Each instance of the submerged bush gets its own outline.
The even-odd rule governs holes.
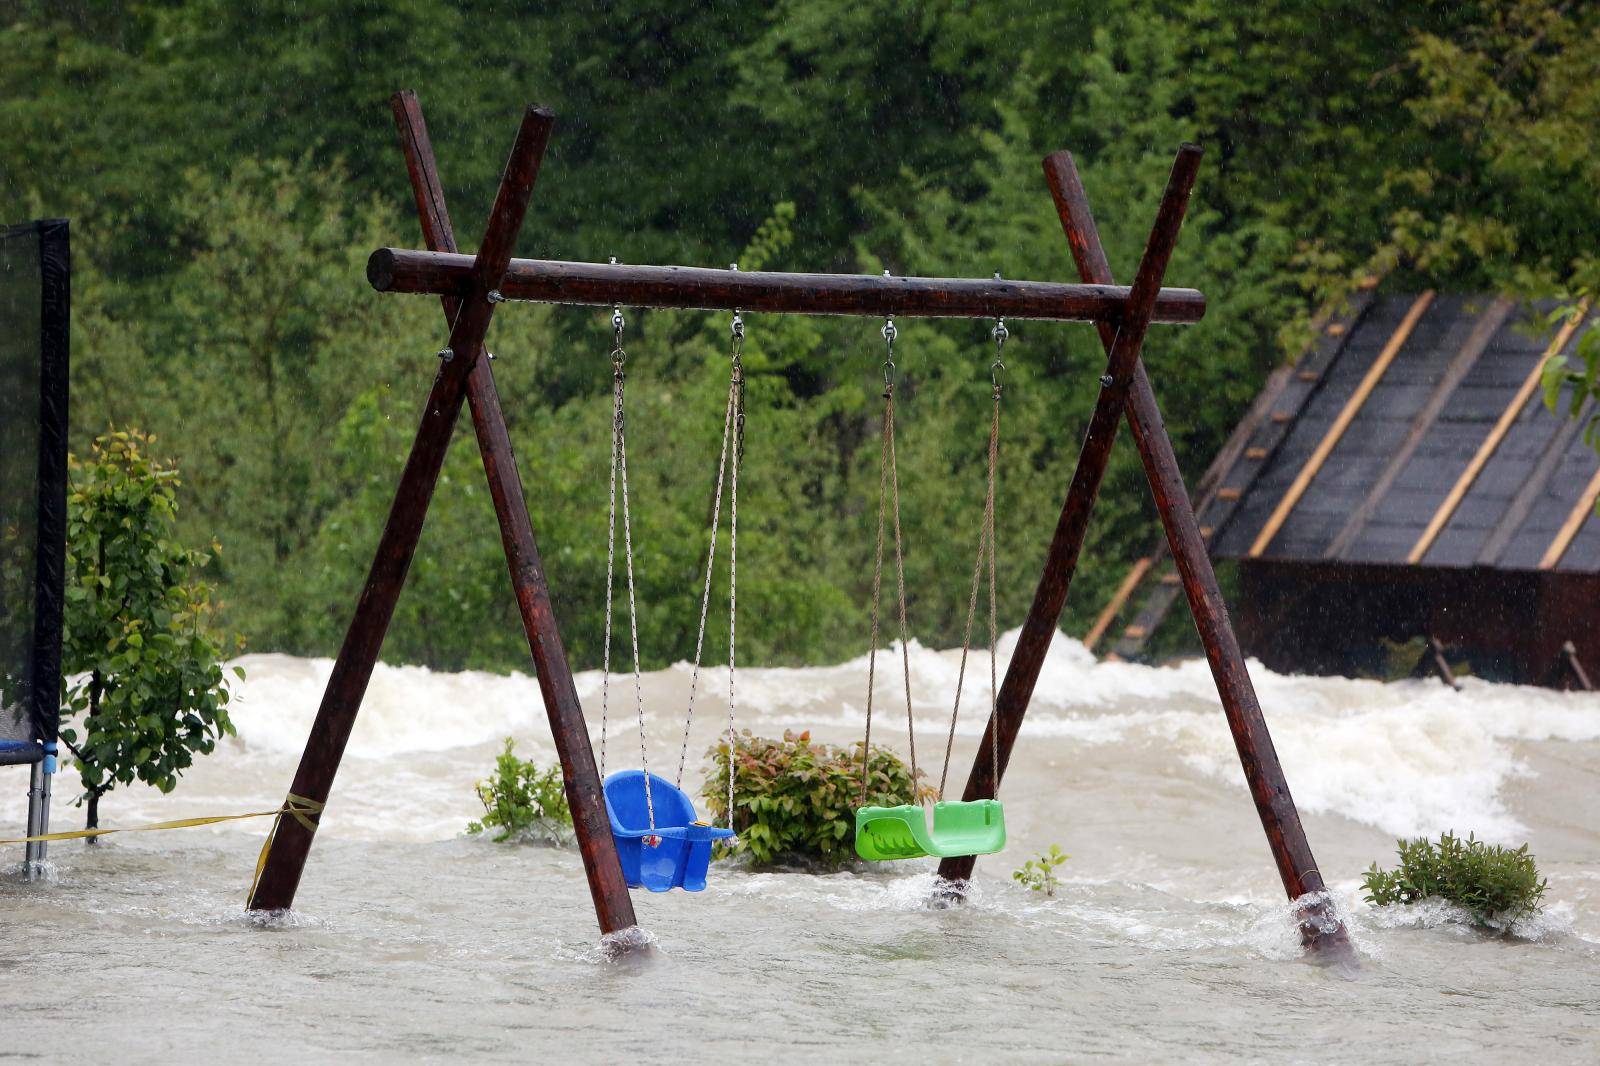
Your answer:
[[[1027,860],[1022,866],[1013,872],[1013,879],[1034,892],[1043,892],[1046,896],[1053,897],[1055,891],[1062,883],[1054,874],[1055,868],[1067,861],[1071,856],[1061,851],[1058,845],[1052,844],[1048,851],[1039,854],[1036,858]]]
[[[735,829],[738,835],[730,853],[748,855],[755,864],[797,861],[836,870],[854,859],[854,813],[861,800],[862,774],[861,744],[845,747],[813,743],[808,732],[785,731],[782,740],[754,736],[747,730],[735,739]],[[910,769],[892,752],[874,746],[868,765],[868,804],[895,805],[917,801],[933,794],[926,785],[914,790]],[[728,746],[726,741],[709,750],[710,763],[702,794],[712,821],[727,825]]]
[[[475,787],[486,812],[483,819],[468,823],[467,832],[476,835],[491,829],[500,830],[493,838],[496,842],[532,838],[560,844],[571,839],[572,819],[559,766],[541,770],[533,761],[518,758],[514,753],[514,740],[507,737],[501,754],[497,756],[494,774],[489,780],[479,782]]]
[[[1470,833],[1465,842],[1447,831],[1436,844],[1424,838],[1397,841],[1400,863],[1394,871],[1379,871],[1376,862],[1364,876],[1367,902],[1380,906],[1415,903],[1428,898],[1441,898],[1465,908],[1476,924],[1504,929],[1517,919],[1536,912],[1547,886],[1525,844],[1514,850],[1477,841]]]

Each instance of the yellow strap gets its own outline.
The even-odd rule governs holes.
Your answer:
[[[322,804],[291,795],[282,808],[276,810],[172,820],[137,826],[102,828],[52,833],[28,837],[0,840],[0,846],[88,838],[122,832],[143,832],[187,828],[238,820],[277,816],[287,812],[313,832],[317,826],[306,816],[321,812]]]
[[[279,816],[272,825],[260,851],[247,901],[253,900],[282,816],[288,813],[309,832],[314,833],[319,825],[316,820],[325,807],[323,803],[290,793],[281,809],[271,813]]]

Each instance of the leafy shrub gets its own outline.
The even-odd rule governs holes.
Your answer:
[[[1477,841],[1470,833],[1465,842],[1447,831],[1435,844],[1424,838],[1397,842],[1400,863],[1395,871],[1380,871],[1375,863],[1364,876],[1367,901],[1375,905],[1409,904],[1430,898],[1441,898],[1465,908],[1477,924],[1505,928],[1517,919],[1535,912],[1547,887],[1526,844],[1514,850]]]
[[[1012,878],[1032,891],[1043,892],[1046,896],[1053,897],[1055,891],[1062,884],[1054,874],[1055,868],[1067,861],[1071,856],[1061,851],[1058,845],[1052,844],[1048,852],[1041,853],[1037,858],[1026,861],[1022,867],[1013,872]]]
[[[735,829],[738,837],[730,853],[747,855],[759,866],[792,861],[836,870],[854,860],[854,813],[861,799],[862,767],[861,744],[845,747],[813,743],[808,732],[785,731],[782,740],[753,736],[747,729],[735,739]],[[892,752],[874,746],[868,765],[868,804],[897,805],[930,797],[934,791],[926,786],[914,789],[909,768]],[[727,825],[728,745],[725,741],[709,750],[710,764],[702,794],[712,821]]]
[[[214,588],[197,577],[220,548],[213,542],[210,554],[187,548],[175,539],[179,470],[150,456],[155,437],[130,429],[97,436],[86,459],[69,457],[63,675],[64,712],[74,723],[61,728],[61,737],[76,759],[88,807],[87,827],[97,827],[99,798],[117,786],[138,780],[170,793],[195,755],[212,752],[218,737],[235,734],[226,708],[231,697],[222,666],[227,651],[241,647],[240,638],[226,638],[212,630]]]
[[[501,753],[497,756],[494,774],[488,781],[480,781],[475,788],[486,811],[481,821],[468,822],[467,833],[476,835],[491,829],[499,829],[494,841],[538,839],[551,843],[565,843],[571,839],[572,819],[559,766],[541,770],[533,761],[518,758],[514,753],[514,740],[507,737]]]

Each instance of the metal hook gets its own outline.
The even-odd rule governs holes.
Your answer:
[[[493,289],[488,292],[487,297],[488,302],[492,304],[498,304],[507,302],[507,298],[497,289]]]
[[[1009,336],[1009,332],[1002,318],[997,318],[991,334],[996,344],[996,353],[995,358],[990,367],[992,383],[997,393],[1001,386],[999,376],[1006,368],[1002,360],[1003,348]]]
[[[730,325],[730,333],[735,346],[734,350],[736,358],[739,353],[745,336],[745,326],[742,316],[741,310],[735,308]]]
[[[894,360],[894,344],[899,332],[891,316],[886,318],[880,332],[886,342],[887,350],[887,356],[883,365],[883,370],[886,393],[893,388],[896,369],[896,364]]]
[[[619,305],[614,305],[611,321],[614,337],[614,346],[611,354],[614,365],[620,370],[625,360],[626,355],[622,345],[622,336],[626,323]]]

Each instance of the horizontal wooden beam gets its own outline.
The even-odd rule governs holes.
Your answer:
[[[783,313],[876,316],[1037,319],[1118,323],[1131,291],[1126,286],[977,279],[913,278],[888,276],[754,272],[675,266],[649,266],[513,259],[498,289],[508,299],[567,304]],[[377,291],[462,296],[473,280],[471,255],[380,247],[368,258],[367,277]],[[1200,320],[1207,309],[1204,294],[1192,289],[1162,288],[1156,300],[1152,322],[1186,325]]]

